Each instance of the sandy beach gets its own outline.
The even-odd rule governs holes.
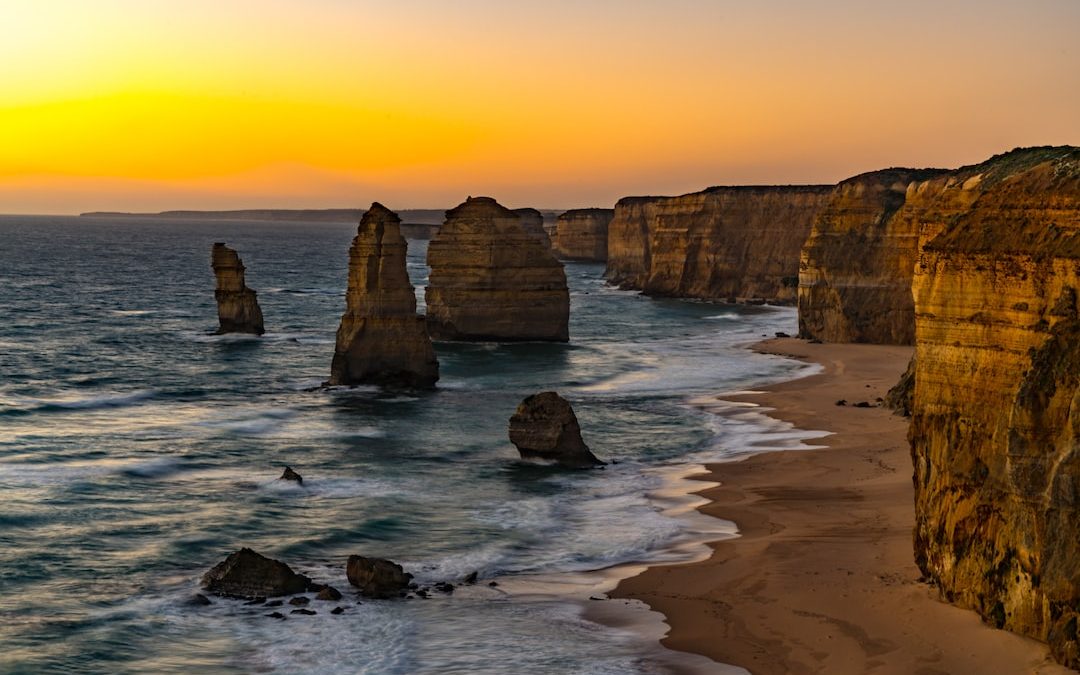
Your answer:
[[[723,399],[754,402],[770,415],[804,429],[834,432],[816,443],[826,448],[761,454],[736,462],[712,465],[700,478],[721,484],[700,492],[711,502],[700,510],[738,523],[741,537],[711,545],[713,555],[703,562],[655,567],[622,582],[611,596],[638,598],[666,616],[672,630],[662,643],[673,649],[697,653],[759,673],[916,673],[924,675],[960,673],[1072,673],[1052,662],[1043,644],[985,626],[976,614],[939,602],[935,589],[922,581],[912,558],[913,491],[905,420],[880,407],[860,408],[852,404],[882,398],[904,370],[912,348],[887,346],[811,344],[793,338],[761,342],[756,349],[823,364],[821,374],[772,386],[762,393]]]

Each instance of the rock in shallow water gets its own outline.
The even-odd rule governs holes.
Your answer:
[[[539,458],[554,461],[564,466],[579,468],[600,466],[604,464],[590,450],[582,439],[579,423],[569,403],[555,392],[545,392],[525,398],[510,419],[509,428],[509,437],[524,458]]]
[[[218,595],[248,599],[260,597],[270,597],[303,593],[309,588],[311,581],[308,577],[296,573],[286,564],[266,557],[248,548],[243,548],[229,556],[205,574],[201,581],[203,588]]]
[[[282,475],[278,480],[293,481],[301,485],[303,484],[303,477],[288,466],[286,466]]]
[[[384,599],[398,597],[401,592],[407,589],[412,578],[411,574],[405,572],[401,566],[389,560],[355,555],[349,557],[347,564],[347,577],[350,583],[360,589],[360,593],[367,597]]]

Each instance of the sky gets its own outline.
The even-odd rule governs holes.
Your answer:
[[[711,185],[831,183],[861,172],[889,166],[961,166],[1019,146],[1080,143],[1080,0],[908,0],[902,3],[859,0],[548,0],[541,2],[494,0],[1,0],[0,5],[0,212],[61,214],[95,210],[360,207],[377,200],[396,208],[447,208],[472,195],[487,194],[512,207],[564,208],[612,205],[621,195],[689,193]]]

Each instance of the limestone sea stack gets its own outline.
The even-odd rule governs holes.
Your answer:
[[[543,243],[523,229],[520,216],[487,197],[471,198],[447,213],[445,222],[428,247],[429,281],[426,293],[428,331],[433,339],[455,341],[568,341],[569,295],[563,266]]]
[[[215,297],[217,304],[219,319],[219,328],[216,334],[241,333],[261,335],[265,332],[262,313],[256,298],[256,292],[245,285],[245,268],[236,251],[228,247],[223,243],[214,243],[212,250],[212,267],[216,281]]]
[[[833,186],[813,185],[809,186],[749,186],[717,187],[678,197],[629,197],[618,201],[609,228],[607,278],[612,283],[628,289],[639,289],[648,295],[785,304],[794,304],[797,297],[799,253],[819,209],[827,202]]]
[[[540,241],[546,248],[551,249],[552,242],[544,224],[544,218],[542,213],[538,210],[534,208],[519,208],[512,211],[519,216],[521,225],[525,231]]]
[[[571,210],[558,215],[556,234],[554,245],[556,252],[562,258],[576,260],[604,262],[608,256],[608,236],[609,226],[614,216],[614,209],[589,208]]]
[[[406,242],[399,230],[400,219],[395,213],[378,203],[373,203],[370,209],[363,215],[349,252],[349,277],[346,298],[346,309],[338,329],[329,385],[371,384],[413,388],[431,388],[438,379],[438,363],[422,317],[417,316],[415,291],[409,279],[406,266]]]
[[[561,465],[576,468],[599,466],[604,464],[590,450],[582,439],[580,425],[570,404],[555,392],[551,391],[529,396],[523,400],[509,421],[509,437],[523,458],[537,458],[554,461]]]
[[[910,436],[915,466],[915,561],[948,601],[975,610],[990,624],[1048,642],[1055,657],[1072,668],[1080,667],[1080,303],[1080,147],[1020,149],[909,187],[907,205],[917,201],[919,226],[927,239],[914,272],[915,373]]]

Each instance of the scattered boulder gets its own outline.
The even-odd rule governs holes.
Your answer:
[[[218,595],[247,599],[290,595],[306,592],[312,582],[308,577],[294,572],[287,564],[265,557],[249,548],[243,548],[228,557],[204,574],[201,581],[203,588]]]
[[[590,450],[582,439],[579,423],[569,403],[555,392],[543,392],[525,398],[509,421],[509,437],[523,458],[539,458],[554,461],[564,466],[580,468],[604,465]]]
[[[835,405],[838,406],[846,406],[848,402],[844,399],[839,399],[841,400],[836,401]]]
[[[432,388],[439,377],[437,360],[423,317],[417,316],[415,291],[409,278],[406,265],[407,243],[400,231],[400,218],[394,213],[377,202],[363,215],[349,252],[349,273],[345,312],[338,329],[329,385],[375,384],[384,386],[414,388]]]
[[[288,466],[286,466],[282,475],[278,480],[293,481],[300,485],[303,485],[303,477]]]
[[[398,597],[400,593],[408,588],[412,575],[404,571],[400,565],[389,560],[354,555],[349,557],[346,570],[350,584],[359,588],[361,595],[371,598],[380,598],[384,599]]]
[[[195,594],[186,601],[186,605],[195,607],[213,605],[212,601],[203,594]]]
[[[269,608],[272,607],[281,607],[285,603],[281,600],[273,600],[266,602],[264,606]]]
[[[323,601],[337,601],[342,598],[342,594],[336,589],[330,586],[327,586],[321,589],[316,597],[316,599]]]
[[[214,243],[212,250],[212,266],[216,281],[215,297],[217,304],[219,319],[219,328],[216,334],[241,333],[261,335],[265,332],[262,313],[256,298],[256,292],[245,285],[245,268],[236,251],[228,247],[223,243]]]
[[[780,331],[776,331],[778,332],[775,332],[775,337],[778,338],[789,338],[791,337],[788,333]]]
[[[271,618],[282,620],[286,620],[285,616],[279,612],[273,612],[264,616]]]
[[[288,601],[290,605],[297,606],[307,606],[310,602],[310,598],[303,596],[298,596],[292,598]]]
[[[854,407],[861,408],[868,408],[872,407],[870,403],[866,401],[861,401],[856,403]]]
[[[338,615],[343,614],[345,611],[344,607],[338,606],[331,610],[331,614]]]
[[[296,615],[316,615],[318,611],[307,609],[294,609],[289,613]]]

